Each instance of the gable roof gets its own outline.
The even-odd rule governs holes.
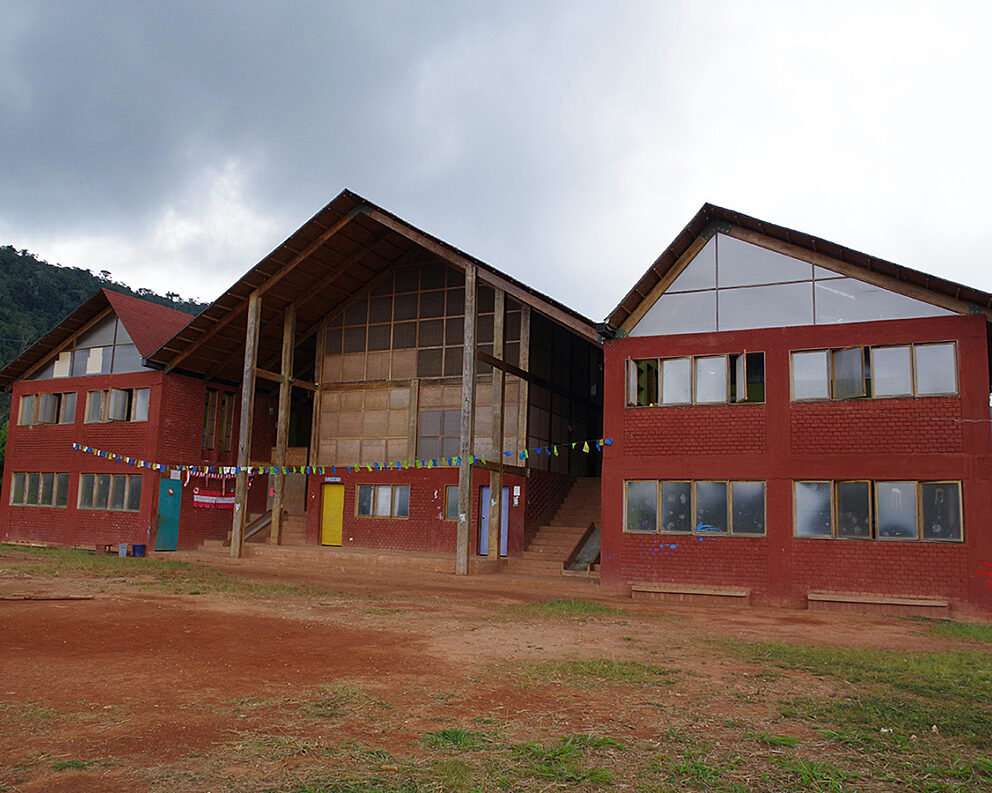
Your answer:
[[[192,315],[140,298],[102,288],[95,293],[0,371],[0,388],[9,389],[14,382],[26,376],[54,354],[64,349],[75,336],[92,326],[112,312],[120,319],[143,359],[147,357],[192,319]]]
[[[399,264],[440,261],[460,269],[475,265],[480,281],[504,289],[508,296],[523,303],[591,341],[596,339],[595,323],[570,308],[410,224],[349,190],[342,191],[158,350],[148,360],[156,366],[204,375],[212,379],[239,382],[242,377],[247,301],[254,291],[262,295],[257,361],[260,369],[279,368],[284,310],[292,304],[296,311],[298,353],[295,357],[298,372],[313,368],[313,337],[322,319],[377,282],[377,278]]]
[[[608,325],[618,330],[651,305],[670,283],[673,276],[712,234],[720,231],[771,249],[851,276],[960,313],[982,313],[992,322],[992,294],[862,253],[835,243],[711,204],[706,202],[607,317]]]

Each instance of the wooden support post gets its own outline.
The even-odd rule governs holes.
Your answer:
[[[231,543],[231,556],[237,558],[242,556],[244,532],[247,521],[248,474],[246,469],[249,465],[253,415],[254,411],[255,369],[257,362],[258,337],[261,303],[261,295],[256,291],[251,293],[248,302],[242,387],[241,410],[239,428],[237,465],[239,469],[236,479],[236,486]]]
[[[458,516],[456,542],[456,575],[467,575],[470,531],[472,523],[472,477],[473,467],[469,460],[474,450],[475,398],[475,368],[477,269],[475,263],[467,263],[465,271],[465,314],[463,342],[462,391],[460,423],[460,457],[458,485]]]
[[[527,380],[521,378],[519,383],[518,400],[518,411],[517,444],[520,449],[526,449],[529,445],[528,429],[529,407],[529,384]],[[531,326],[531,309],[529,305],[523,303],[521,313],[521,321],[519,363],[519,368],[529,373],[530,330]],[[529,460],[525,460],[523,464],[529,468]]]
[[[309,448],[308,453],[308,465],[315,466],[319,464],[320,426],[322,407],[322,395],[323,391],[321,387],[324,383],[323,371],[324,363],[324,353],[326,338],[326,327],[324,322],[318,322],[317,327],[317,334],[314,369],[315,388],[312,405],[312,422]]]
[[[275,476],[269,542],[276,545],[280,544],[285,494],[285,476],[280,469],[286,465],[290,416],[294,354],[296,312],[295,305],[291,303],[286,308],[284,314],[279,395],[276,434],[276,443],[274,464],[278,470]]]
[[[505,374],[502,369],[493,368],[493,384],[491,438],[494,457],[498,464],[497,470],[490,470],[490,499],[487,554],[487,558],[492,561],[498,561],[500,552],[500,534],[502,519],[502,511],[508,507],[502,501],[503,461],[503,423]],[[494,309],[494,341],[493,356],[501,361],[504,357],[505,291],[496,287]]]

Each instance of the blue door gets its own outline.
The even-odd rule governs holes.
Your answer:
[[[158,507],[158,522],[157,526],[155,550],[162,551],[177,550],[179,520],[181,496],[181,484],[179,480],[167,479],[161,479],[160,484]]]
[[[489,486],[484,486],[481,491],[480,502],[480,527],[478,547],[480,555],[485,556],[488,552],[490,497],[490,490]],[[502,487],[500,534],[499,538],[500,556],[507,556],[507,550],[509,502],[509,487]]]

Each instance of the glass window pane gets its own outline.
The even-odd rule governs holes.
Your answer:
[[[55,506],[59,507],[63,507],[67,506],[68,491],[69,483],[69,474],[65,473],[61,473],[57,475],[56,484]]]
[[[80,481],[79,508],[91,509],[93,500],[95,476],[92,474],[81,474]]]
[[[54,502],[54,493],[55,475],[52,473],[44,473],[41,477],[41,492],[40,503],[44,505],[52,505]]]
[[[114,373],[134,372],[142,370],[141,360],[141,356],[134,344],[119,344],[114,348],[113,369]]]
[[[765,534],[765,482],[749,482],[739,481],[731,483],[732,491],[732,533],[737,534]]]
[[[98,474],[96,477],[96,493],[94,507],[97,509],[107,509],[109,501],[110,489],[110,480],[111,478],[109,474]]]
[[[828,363],[828,353],[825,349],[820,351],[792,352],[792,396],[793,400],[810,399],[826,399],[830,398]]]
[[[453,486],[447,486],[446,491],[445,520],[457,520],[458,516],[458,488]]]
[[[716,277],[717,235],[713,235],[669,287],[666,293],[714,289],[716,285]]]
[[[833,280],[817,282],[815,286],[816,312],[816,324],[826,324],[951,315],[951,311],[850,278],[839,278]]]
[[[639,406],[646,406],[658,404],[659,372],[658,359],[633,361],[636,372],[636,393],[632,395],[632,403]]]
[[[126,390],[116,389],[111,389],[109,393],[109,403],[107,413],[108,420],[115,421],[126,421],[128,417],[127,412],[130,392]]]
[[[833,396],[837,399],[841,399],[865,396],[864,359],[863,347],[835,350],[832,355],[833,373]]]
[[[922,515],[923,523],[922,534],[924,539],[962,540],[962,532],[960,486],[956,483],[921,483]]]
[[[877,536],[881,538],[902,538],[915,539],[917,534],[916,482],[903,481],[905,482],[876,482]]]
[[[918,345],[914,347],[915,361],[916,394],[952,394],[957,392],[956,345],[952,342],[938,344]]]
[[[701,481],[696,483],[695,489],[696,505],[696,531],[702,533],[726,533],[728,529],[727,516],[727,486],[726,482]]]
[[[100,322],[95,326],[79,336],[76,342],[76,346],[81,348],[100,347],[113,344],[114,342],[116,327],[116,318],[112,317],[108,317]]]
[[[807,281],[812,279],[812,266],[795,258],[719,233],[716,237],[718,244],[717,249],[719,286],[724,287]]]
[[[456,409],[442,410],[441,420],[442,424],[441,429],[441,434],[445,436],[456,437],[460,437],[460,411]]]
[[[369,485],[363,485],[358,487],[358,515],[367,516],[372,515],[373,487]]]
[[[90,391],[87,396],[87,408],[86,421],[91,423],[100,422],[102,418],[104,391]]]
[[[657,481],[627,481],[626,486],[627,491],[626,500],[626,511],[625,530],[629,532],[655,532],[657,528],[657,505],[658,485]]]
[[[123,510],[125,505],[125,498],[127,482],[127,475],[114,475],[112,478],[112,486],[110,502],[110,509],[115,510]]]
[[[23,504],[25,496],[26,475],[23,473],[15,473],[12,477],[12,485],[11,504]]]
[[[60,395],[47,393],[38,395],[37,423],[56,423],[58,418]]]
[[[795,534],[799,536],[832,536],[831,510],[831,482],[794,482]]]
[[[454,457],[460,455],[460,439],[457,437],[445,437],[441,439],[440,454],[443,457]]]
[[[837,535],[843,537],[870,538],[871,532],[870,482],[837,482],[836,486],[837,502]]]
[[[87,366],[88,354],[88,349],[76,349],[73,353],[72,359],[71,372],[72,377],[85,375]]]
[[[912,380],[911,349],[908,345],[898,347],[880,347],[872,348],[871,372],[872,386],[872,392],[874,396],[888,396],[911,395],[913,391]]]
[[[27,478],[27,493],[25,503],[29,505],[36,505],[38,502],[38,498],[40,487],[40,475],[37,473],[30,473]]]
[[[813,291],[812,282],[749,287],[720,290],[718,300],[718,327],[719,331],[806,325],[813,325]],[[768,309],[774,305],[774,312]]]
[[[717,331],[716,318],[716,291],[676,293],[664,293],[631,331],[630,336],[666,335],[670,334],[712,332]]]
[[[388,485],[379,485],[375,487],[375,508],[374,515],[381,517],[388,517],[391,513],[391,503],[392,487]]]
[[[713,356],[695,358],[696,377],[695,382],[695,403],[723,403],[728,401],[728,369],[726,356]]]
[[[132,511],[140,511],[142,483],[142,477],[139,475],[132,475],[128,477],[129,481],[127,500],[127,510]]]
[[[35,412],[35,395],[24,395],[20,397],[19,404],[18,425],[28,425],[33,424]]]
[[[397,517],[409,517],[409,509],[410,487],[407,485],[399,485],[394,487],[393,500],[394,498],[393,509],[393,515]]]
[[[61,410],[59,422],[65,424],[70,424],[74,423],[75,415],[75,409],[77,396],[75,392],[62,394]]]
[[[134,389],[133,396],[132,421],[146,421],[148,418],[148,414],[150,398],[150,388]],[[224,409],[222,412],[222,434],[226,426],[226,415],[227,395],[223,394],[222,405]]]
[[[685,481],[666,481],[661,483],[661,530],[667,532],[690,532],[692,528],[691,499],[691,482]]]
[[[661,362],[662,382],[662,404],[691,404],[691,358],[679,358],[677,359],[668,359]]]

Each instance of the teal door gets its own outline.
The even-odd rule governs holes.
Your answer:
[[[179,480],[167,479],[161,479],[160,484],[158,507],[158,520],[155,549],[157,551],[177,550],[181,494],[181,484]]]

